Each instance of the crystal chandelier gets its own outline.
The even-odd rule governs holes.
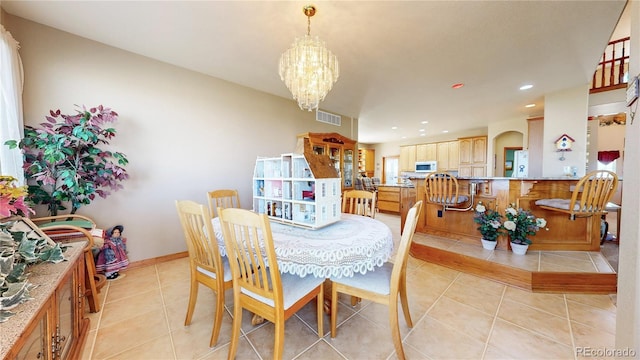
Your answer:
[[[279,66],[279,74],[301,109],[311,111],[318,108],[319,102],[323,100],[339,77],[339,66],[336,57],[325,47],[324,42],[317,37],[310,37],[310,18],[317,12],[313,5],[303,6],[303,12],[308,18],[307,34],[302,38],[296,38],[291,47],[281,55]]]

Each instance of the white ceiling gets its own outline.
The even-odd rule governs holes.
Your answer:
[[[305,35],[307,23],[301,7],[310,3],[316,4],[317,13],[311,20],[311,35],[318,35],[338,58],[341,70],[340,78],[321,105],[321,109],[359,119],[359,142],[378,143],[418,137],[420,128],[425,129],[426,136],[484,127],[491,121],[543,115],[543,95],[588,83],[623,11],[625,0],[589,1],[231,1],[16,1],[1,0],[0,4],[8,13],[119,48],[290,99],[290,94],[278,75],[278,63],[281,53],[288,48],[296,36]],[[628,19],[620,21],[623,34],[629,35]],[[534,84],[534,88],[525,92],[517,89],[526,83]],[[453,90],[451,84],[465,83],[463,89]],[[529,102],[538,105],[532,109],[523,108]]]

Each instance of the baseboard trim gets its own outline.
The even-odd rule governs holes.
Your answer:
[[[129,265],[127,269],[128,270],[154,265],[165,262],[186,257],[188,257],[188,251],[178,253],[161,256],[159,257],[132,262]]]

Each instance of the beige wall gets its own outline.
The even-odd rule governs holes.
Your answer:
[[[127,169],[131,177],[124,184],[124,189],[80,209],[79,213],[92,216],[102,227],[124,224],[130,260],[135,261],[186,251],[174,204],[175,199],[188,199],[206,203],[206,191],[219,188],[235,188],[239,190],[243,208],[251,208],[251,182],[256,156],[273,156],[295,151],[297,134],[309,131],[320,132],[338,132],[351,138],[357,139],[357,125],[344,116],[341,127],[315,122],[315,113],[300,110],[293,100],[281,98],[170,65],[91,41],[4,13],[3,24],[20,43],[25,73],[24,108],[25,124],[36,125],[44,121],[50,109],[60,109],[65,113],[75,113],[74,104],[92,106],[102,104],[118,111],[120,118],[116,125],[117,135],[112,143],[113,149],[124,152],[131,162]]]
[[[492,154],[487,157],[487,176],[502,176],[502,172],[497,172],[497,166],[494,166],[494,158],[493,154],[499,153],[503,151],[496,142],[499,137],[503,134],[511,132],[521,133],[523,135],[519,144],[508,145],[511,146],[522,146],[524,150],[527,148],[528,130],[526,117],[521,119],[516,119],[497,121],[490,123],[488,129],[487,154]]]
[[[505,162],[504,149],[506,147],[523,147],[523,134],[519,132],[510,131],[501,134],[495,138],[494,154],[493,158],[497,159],[493,171],[494,176],[500,177],[504,176],[504,166]]]
[[[559,91],[545,95],[543,150],[542,159],[542,177],[559,177],[564,175],[564,166],[577,166],[577,176],[581,177],[586,173],[587,133],[588,103],[589,99],[588,92],[589,85],[585,85]],[[556,150],[555,140],[566,134],[575,140],[571,150],[563,153],[565,160],[560,160],[561,156]]]

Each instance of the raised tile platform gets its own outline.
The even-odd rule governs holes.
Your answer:
[[[594,251],[528,251],[526,255],[516,255],[507,250],[484,250],[480,244],[476,245],[454,240],[416,232],[411,249],[411,255],[417,258],[440,265],[487,278],[524,289],[536,292],[583,293],[601,293],[608,294],[617,292],[617,275],[614,269],[600,252]]]

